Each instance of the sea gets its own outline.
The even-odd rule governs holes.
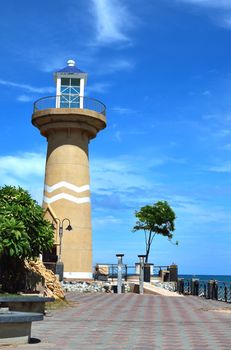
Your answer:
[[[178,275],[179,278],[184,278],[186,280],[194,278],[201,280],[201,281],[216,280],[219,282],[227,282],[231,283],[231,275],[190,275],[185,274],[181,275]]]

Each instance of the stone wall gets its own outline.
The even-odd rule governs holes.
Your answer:
[[[25,262],[26,274],[26,283],[28,291],[35,291],[39,292],[45,296],[52,297],[59,299],[64,299],[65,295],[62,287],[58,279],[54,273],[46,268],[40,259],[36,261],[31,261]]]

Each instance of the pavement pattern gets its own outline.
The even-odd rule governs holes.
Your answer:
[[[104,349],[113,350],[156,350],[231,350],[231,339],[230,335],[231,325],[231,305],[225,303],[203,299],[199,297],[187,296],[180,298],[159,295],[117,294],[102,293],[81,295],[76,293],[68,293],[67,298],[70,304],[65,308],[49,311],[43,321],[34,322],[32,326],[32,344],[2,347],[2,349],[50,350],[76,349],[92,350]]]

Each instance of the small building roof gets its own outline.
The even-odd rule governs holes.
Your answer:
[[[67,66],[57,71],[56,73],[64,73],[68,74],[81,73],[86,73],[82,71],[76,67],[76,62],[73,60],[68,60],[67,62]]]

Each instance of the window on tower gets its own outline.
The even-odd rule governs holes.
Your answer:
[[[61,91],[60,104],[60,108],[79,108],[80,106],[80,79],[65,78],[61,78]]]

